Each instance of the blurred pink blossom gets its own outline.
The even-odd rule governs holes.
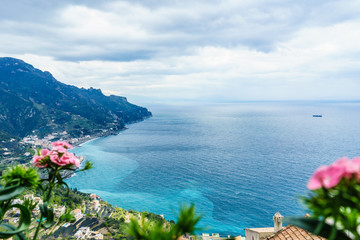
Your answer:
[[[42,149],[40,152],[40,153],[42,156],[46,156],[50,154],[50,150],[48,149]]]
[[[360,182],[360,156],[350,160],[346,157],[344,157],[339,159],[335,162],[328,166],[322,166],[318,168],[310,179],[307,185],[308,189],[313,190],[318,189],[322,187],[329,188],[335,187],[341,180],[342,178],[346,178],[350,179],[356,177]]]
[[[62,147],[68,149],[72,149],[73,147],[72,145],[64,141],[58,141],[51,144],[53,147]]]
[[[80,167],[80,160],[72,153],[70,153],[66,150],[73,148],[71,145],[63,141],[59,141],[52,143],[53,147],[51,151],[48,149],[43,149],[40,151],[40,155],[35,155],[33,158],[33,163],[36,167],[40,168],[44,168],[48,166],[48,165],[53,166],[65,166],[69,165],[69,166],[73,165],[77,167]]]
[[[43,168],[47,167],[47,165],[44,161],[43,162],[44,158],[45,157],[36,155],[33,158],[33,162],[34,166],[38,167],[39,168]]]

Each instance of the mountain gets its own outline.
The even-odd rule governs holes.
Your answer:
[[[23,137],[32,133],[35,133],[41,136],[50,133],[62,131],[67,131],[72,137],[78,137],[90,134],[99,133],[106,129],[110,129],[115,132],[124,128],[125,124],[139,121],[152,116],[150,112],[145,108],[129,103],[125,97],[113,96],[105,96],[100,89],[86,89],[64,84],[58,81],[48,72],[39,70],[19,59],[5,57],[0,59],[0,132],[4,132],[12,136]]]

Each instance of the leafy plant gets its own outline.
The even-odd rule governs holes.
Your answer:
[[[36,207],[37,203],[32,200],[25,200],[23,204],[12,204],[12,199],[19,196],[24,192],[26,188],[35,188],[42,193],[43,204],[39,204],[40,212],[40,216],[38,220],[38,224],[33,239],[37,239],[40,228],[50,228],[55,222],[53,209],[49,205],[53,196],[53,190],[60,186],[65,186],[69,192],[69,187],[64,181],[62,175],[62,171],[71,171],[75,172],[88,170],[92,168],[92,164],[89,162],[86,163],[84,168],[80,169],[80,161],[75,155],[66,151],[73,146],[65,142],[59,141],[52,144],[53,148],[51,150],[47,149],[38,150],[37,155],[34,155],[33,162],[36,167],[45,169],[47,172],[46,178],[40,180],[37,170],[33,168],[24,167],[20,165],[13,167],[9,167],[3,174],[1,180],[3,187],[0,191],[0,238],[6,239],[13,236],[17,239],[26,239],[24,233],[29,227],[31,223],[31,211]],[[14,208],[18,208],[20,211],[19,225],[16,227],[3,221],[5,213]],[[66,219],[73,220],[69,215],[65,215],[62,220]]]
[[[29,209],[30,212],[33,211],[38,204],[39,203],[35,201],[35,200],[27,198],[25,198],[23,204],[27,209]]]
[[[18,184],[21,186],[29,188],[35,188],[39,185],[40,177],[36,169],[34,168],[23,167],[22,165],[15,165],[17,166],[10,167],[2,173],[2,184],[5,186],[17,185]]]
[[[48,207],[48,205],[52,197],[53,191],[56,187],[61,186],[65,186],[69,191],[69,187],[64,181],[61,173],[65,170],[75,172],[88,170],[92,168],[92,164],[90,162],[86,162],[84,169],[79,169],[80,165],[79,159],[72,153],[67,151],[73,147],[69,143],[61,141],[56,142],[52,143],[52,150],[46,149],[38,150],[38,154],[34,156],[34,165],[39,168],[45,168],[47,171],[47,178],[42,179],[42,184],[38,186],[42,193],[44,204],[39,205],[40,209],[40,216],[38,226],[34,235],[34,240],[37,238],[39,231],[41,227],[46,228],[51,227],[54,223],[54,218],[53,209]],[[44,219],[46,219],[44,223]]]
[[[195,227],[202,217],[195,213],[195,205],[189,206],[182,206],[180,212],[177,222],[173,225],[167,228],[160,220],[155,225],[151,226],[149,222],[145,221],[145,218],[142,218],[140,225],[136,219],[132,219],[127,233],[135,239],[140,240],[172,240],[177,239],[183,235],[187,233],[192,235],[196,230],[200,230]]]
[[[307,230],[330,240],[339,239],[360,239],[360,233],[358,229],[360,225],[360,156],[351,160],[347,158],[342,158],[328,166],[320,166],[309,180],[308,187],[313,192],[307,197],[303,197],[302,200],[305,204],[312,212],[312,218],[288,218],[286,222],[292,223]]]
[[[72,215],[70,211],[69,211],[64,214],[60,216],[59,222],[75,222],[76,220],[76,218]]]
[[[26,239],[26,238],[23,232],[28,229],[31,223],[31,212],[28,207],[29,206],[18,204],[12,204],[12,199],[21,195],[25,191],[26,187],[32,188],[38,185],[40,179],[38,174],[35,169],[24,167],[19,165],[14,167],[11,167],[3,173],[2,179],[3,189],[0,190],[0,222],[1,220],[0,229],[0,238],[4,239],[14,237],[17,239]],[[3,219],[6,213],[14,208],[20,209],[20,216],[19,223],[17,227],[8,223],[4,223]]]

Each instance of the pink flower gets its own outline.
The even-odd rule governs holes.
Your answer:
[[[355,174],[359,182],[360,182],[360,157],[356,157],[352,159],[352,161],[354,165],[358,170],[359,171]]]
[[[350,160],[346,157],[344,157],[339,159],[334,163],[331,165],[338,166],[344,169],[344,177],[348,178],[349,179],[353,177],[355,173],[356,174],[359,173],[360,169],[360,164],[356,164],[355,162]]]
[[[325,188],[331,188],[336,186],[341,180],[344,175],[345,171],[345,168],[342,166],[334,165],[330,165],[324,173],[323,176],[323,184]]]
[[[66,152],[61,155],[61,158],[59,155],[56,151],[52,151],[52,152],[50,156],[50,160],[55,164],[60,166],[71,165],[71,164],[76,166],[79,167],[80,167],[80,162],[78,158],[72,153]]]
[[[74,147],[68,143],[64,141],[58,141],[51,144],[53,147],[58,147],[60,146],[67,149],[71,149]]]
[[[42,156],[35,155],[33,158],[33,162],[34,166],[38,167],[39,168],[43,168],[47,167],[47,163],[44,162],[44,157]]]
[[[64,153],[68,150],[64,147],[62,146],[56,146],[52,148],[54,149],[53,150],[58,152],[60,153]]]
[[[56,151],[52,151],[50,157],[51,162],[52,162],[57,165],[62,166],[64,166],[70,163],[67,162],[62,160],[61,159],[59,156],[59,153]]]
[[[64,163],[71,164],[75,165],[76,167],[80,167],[80,162],[78,158],[72,153],[67,152],[61,156],[60,161]]]
[[[327,170],[327,166],[320,166],[315,172],[313,175],[310,179],[307,185],[308,189],[313,190],[315,190],[321,188],[323,186],[322,183],[322,179],[323,173]]]
[[[356,157],[351,160],[345,157],[339,159],[335,162],[329,166],[322,166],[318,168],[308,182],[307,187],[311,190],[315,190],[323,187],[327,188],[331,188],[335,186],[340,182],[342,178],[346,178],[350,179],[356,177],[360,183],[360,157]]]
[[[334,164],[333,165],[327,166],[322,166],[318,168],[310,179],[307,185],[308,189],[313,190],[314,190],[318,189],[322,187],[329,188],[335,187],[341,180],[345,172],[345,168],[343,166]]]
[[[70,153],[66,150],[73,148],[70,144],[62,141],[58,141],[53,143],[52,144],[53,147],[51,151],[47,149],[42,149],[40,152],[40,156],[36,155],[33,159],[33,164],[37,167],[42,168],[46,167],[50,165],[50,167],[59,166],[64,166],[69,165],[71,168],[71,165],[75,165],[76,167],[80,167],[80,162],[78,158],[72,153]]]
[[[356,157],[352,159],[352,161],[354,164],[355,165],[360,169],[360,157]]]
[[[48,156],[50,153],[51,152],[47,149],[42,149],[40,152],[41,155],[44,156]]]

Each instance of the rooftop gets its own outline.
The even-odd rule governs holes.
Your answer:
[[[267,240],[325,240],[327,239],[313,234],[299,227],[292,225],[288,225],[281,230],[266,238],[264,239]]]
[[[72,211],[72,213],[76,213],[74,214],[81,212],[81,209],[76,209]]]

